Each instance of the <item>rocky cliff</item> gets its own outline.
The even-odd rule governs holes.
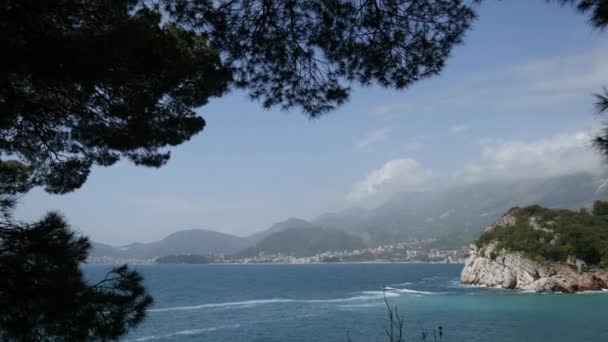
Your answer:
[[[566,260],[558,261],[540,258],[523,251],[505,248],[504,244],[498,237],[485,242],[471,245],[469,257],[465,261],[465,265],[461,275],[461,281],[466,284],[471,284],[512,289],[529,290],[537,292],[565,292],[569,293],[588,290],[603,290],[608,288],[608,271],[587,264],[573,255],[569,255]],[[516,208],[503,216],[498,222],[486,229],[486,233],[492,237],[498,236],[503,237],[510,233],[508,229],[530,229],[539,236],[541,241],[556,249],[561,241],[559,233],[550,228],[552,222],[543,222],[539,217],[522,215]],[[527,219],[524,226],[518,226],[518,220]],[[491,235],[494,231],[502,228],[500,234]]]

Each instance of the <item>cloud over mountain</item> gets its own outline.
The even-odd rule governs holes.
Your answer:
[[[407,158],[397,159],[387,161],[383,166],[370,172],[364,179],[356,183],[352,191],[347,195],[347,199],[353,201],[363,200],[376,195],[390,193],[394,191],[403,191],[405,190],[414,191],[423,189],[432,177],[432,171],[423,167],[420,163],[415,160]]]
[[[388,135],[390,131],[388,128],[384,128],[380,129],[376,129],[368,132],[356,143],[356,147],[362,149],[360,148],[365,148],[375,143],[380,142],[387,139]]]
[[[565,175],[581,172],[597,173],[603,170],[601,156],[589,146],[591,138],[591,132],[578,131],[573,133],[556,135],[548,138],[528,142],[516,141],[492,143],[485,143],[482,148],[480,159],[465,164],[462,171],[458,173],[458,177],[467,182],[476,182],[488,180],[509,180],[542,178]]]
[[[374,198],[385,198],[397,192],[408,191],[422,191],[438,184],[456,185],[492,181],[507,181],[537,179],[561,176],[584,172],[594,174],[601,174],[605,168],[600,155],[590,147],[592,132],[578,131],[556,135],[532,141],[482,141],[479,159],[467,162],[459,169],[448,173],[440,174],[424,166],[420,162],[409,158],[391,159],[379,168],[371,171],[361,180],[355,183],[347,196],[348,201],[362,201]]]

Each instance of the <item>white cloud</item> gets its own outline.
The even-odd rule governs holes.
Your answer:
[[[407,150],[412,151],[416,151],[422,149],[425,145],[423,137],[419,136],[415,136],[406,141],[406,143],[402,146]]]
[[[448,130],[452,133],[459,133],[467,131],[471,128],[471,125],[469,124],[464,123],[462,124],[457,124],[449,127]]]
[[[480,111],[489,112],[516,110],[560,109],[565,105],[585,106],[582,110],[590,111],[593,100],[590,94],[600,91],[608,78],[608,45],[602,45],[593,49],[567,56],[541,58],[518,64],[498,66],[488,69],[472,72],[456,87],[451,87],[451,83],[434,84],[420,93],[416,93],[416,101],[408,100],[370,108],[372,112],[409,114],[439,113],[459,111],[468,112]]]
[[[479,160],[465,164],[462,170],[456,177],[466,182],[476,182],[488,180],[508,180],[527,179],[565,175],[580,172],[599,172],[603,169],[601,156],[589,147],[591,132],[578,131],[573,133],[557,135],[547,138],[529,142],[514,141],[508,142],[488,142],[482,147],[481,156]]]
[[[356,143],[357,148],[364,148],[381,141],[386,140],[391,129],[385,128],[381,128],[383,129],[378,129],[367,132],[361,140]]]
[[[443,213],[439,216],[439,219],[443,219],[447,218],[452,214],[452,210],[449,210]]]
[[[552,177],[584,172],[599,174],[605,171],[606,166],[600,154],[589,147],[593,131],[579,131],[570,133],[559,134],[546,138],[528,141],[483,140],[479,158],[464,165],[454,171],[438,175],[415,160],[407,158],[389,160],[381,167],[372,171],[363,179],[354,184],[352,191],[347,196],[348,201],[379,201],[399,191],[423,191],[445,186],[490,181],[511,181]]]
[[[400,191],[413,191],[422,190],[428,185],[428,181],[432,178],[432,172],[424,167],[415,160],[407,158],[402,159],[395,159],[387,161],[383,166],[378,169],[372,171],[362,180],[356,183],[352,191],[347,195],[347,199],[351,201],[356,201],[365,200],[380,195],[384,195]]]
[[[393,111],[393,107],[389,105],[378,105],[380,106],[375,106],[369,109],[369,111],[373,114],[381,115],[390,113]]]
[[[575,55],[567,56],[560,56],[531,62],[515,66],[509,70],[510,74],[516,79],[521,81],[526,85],[525,89],[538,93],[570,93],[580,91],[587,93],[590,91],[597,90],[604,84],[608,78],[608,62],[605,57],[608,52],[608,48],[604,46]]]

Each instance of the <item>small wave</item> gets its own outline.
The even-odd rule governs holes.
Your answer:
[[[362,293],[367,295],[371,299],[382,299],[384,296],[389,297],[395,297],[399,296],[399,294],[394,292],[386,291],[363,291]]]
[[[389,293],[405,294],[420,295],[429,295],[440,294],[440,293],[424,291],[421,291],[404,288],[397,288],[387,287],[385,288],[388,294]]]
[[[235,302],[214,303],[189,306],[184,306],[154,309],[150,309],[149,312],[177,311],[186,310],[195,310],[207,308],[236,307],[261,305],[265,304],[284,303],[295,302],[291,299],[276,298],[270,299],[250,300]]]
[[[301,318],[305,318],[316,317],[320,316],[320,314],[299,314],[301,315],[296,315],[293,317],[297,319]]]
[[[608,293],[608,289],[601,289],[599,290],[589,290],[577,292],[577,294],[604,294]]]
[[[373,302],[375,303],[359,304],[351,304],[339,305],[338,308],[343,309],[351,309],[364,308],[373,307],[382,306],[385,304],[381,302]]]
[[[196,335],[215,331],[221,329],[228,329],[232,328],[235,329],[240,327],[240,324],[234,324],[236,325],[214,327],[198,329],[191,329],[179,331],[172,333],[164,335],[158,335],[146,336],[135,339],[131,341],[145,341],[161,339],[165,339],[177,336]]]
[[[493,288],[483,284],[461,284],[462,287],[467,288]]]
[[[531,289],[529,290],[521,290],[516,292],[516,293],[527,294],[535,294],[536,292],[537,291]]]
[[[464,288],[471,287],[470,285],[462,283],[458,277],[447,282],[444,286],[444,287],[449,288]]]
[[[421,279],[421,282],[436,282],[438,280],[442,280],[448,278],[445,276],[436,275],[438,276],[434,276],[426,277]]]
[[[389,286],[404,286],[411,285],[414,283],[410,282],[404,282],[402,283],[392,284]]]
[[[296,302],[303,303],[338,303],[356,301],[361,301],[372,300],[380,298],[382,298],[372,293],[369,294],[371,295],[362,296],[358,296],[345,298],[327,299],[300,300]]]
[[[317,299],[298,299],[282,298],[260,299],[230,302],[199,304],[201,305],[181,306],[150,309],[149,312],[182,311],[196,310],[212,308],[232,308],[236,307],[241,308],[252,307],[260,305],[264,305],[288,303],[339,303],[365,301],[369,301],[381,299],[385,296],[388,297],[395,297],[405,295],[433,295],[442,293],[414,290],[406,288],[400,288],[386,287],[384,291],[363,291],[359,293],[363,295],[343,298]]]
[[[356,296],[344,298],[316,299],[298,299],[280,298],[266,299],[250,300],[234,302],[215,303],[187,306],[170,307],[166,308],[151,309],[149,312],[181,311],[196,310],[211,308],[251,307],[261,305],[288,303],[340,303],[358,301],[366,301],[370,300],[381,299],[383,295],[383,291],[364,291],[362,296]],[[387,297],[397,296],[400,294],[388,292],[386,292]]]

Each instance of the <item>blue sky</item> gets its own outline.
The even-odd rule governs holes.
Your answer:
[[[455,49],[442,74],[403,91],[372,87],[355,87],[349,102],[336,111],[317,120],[311,120],[298,111],[263,110],[258,103],[249,101],[244,93],[236,92],[213,101],[198,111],[208,121],[205,130],[190,141],[174,149],[170,163],[161,169],[136,168],[125,161],[110,168],[95,168],[84,188],[65,196],[50,196],[37,189],[23,198],[16,215],[23,219],[36,219],[49,210],[61,210],[78,230],[101,242],[116,244],[159,239],[176,230],[199,228],[243,235],[264,229],[277,221],[290,217],[312,218],[322,213],[349,207],[375,205],[395,191],[429,189],[439,183],[470,182],[506,178],[542,177],[570,172],[599,170],[602,166],[596,155],[585,148],[589,131],[595,126],[591,94],[608,81],[608,35],[591,29],[585,18],[570,8],[539,1],[487,1],[481,6],[479,18],[461,46]]]

